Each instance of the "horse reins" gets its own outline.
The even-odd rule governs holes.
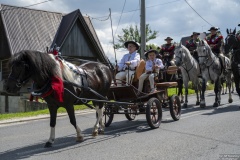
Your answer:
[[[193,64],[190,69],[187,70],[187,65],[185,64],[189,62],[188,61],[184,63],[183,61],[182,63],[182,58],[183,57],[175,56],[181,60],[182,64],[186,66],[186,68],[185,68],[182,66],[183,69],[187,72],[189,80],[190,80],[190,78],[189,71],[193,68]]]

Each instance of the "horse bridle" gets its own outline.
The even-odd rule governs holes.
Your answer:
[[[10,79],[16,82],[16,87],[21,88],[23,84],[27,83],[31,76],[30,75],[25,78],[26,79],[21,80],[22,76],[25,72],[26,70],[25,69],[27,65],[25,63],[23,64],[24,68],[24,72],[22,69],[18,77],[17,78],[12,75],[12,69],[11,69],[11,73],[9,74],[8,79]],[[11,68],[12,68],[13,68],[14,64],[13,64]]]
[[[189,71],[193,68],[193,64],[190,69],[188,69],[184,67],[183,66],[184,64],[187,68],[186,63],[189,61],[183,62],[182,59],[182,54],[181,52],[181,57],[175,55],[175,57],[179,58],[181,62],[182,63],[182,68],[187,72],[189,80],[190,80]]]
[[[206,65],[210,58],[208,57],[211,57],[209,53],[205,53],[207,54],[203,56],[200,56],[198,55],[199,58],[203,58],[202,57],[207,59],[206,60],[206,62],[204,62],[207,67],[209,67],[213,64],[214,60],[211,58],[212,59],[212,63],[208,66]],[[207,46],[204,45],[200,45],[205,47]],[[205,49],[206,51],[206,48]],[[206,57],[207,57],[208,58],[206,58]]]

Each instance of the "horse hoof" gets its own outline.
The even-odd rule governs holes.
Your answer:
[[[76,138],[76,142],[83,142],[83,136],[78,137]]]
[[[200,105],[200,102],[196,102],[196,105]]]
[[[185,108],[189,107],[188,106],[186,103],[182,106]]]
[[[94,137],[98,136],[98,131],[94,131],[92,134],[93,138]]]
[[[99,130],[98,134],[100,135],[104,135],[104,130]]]
[[[47,142],[44,147],[44,148],[48,148],[52,147],[52,143],[51,142]]]
[[[231,103],[233,102],[233,99],[229,99],[228,102]]]
[[[215,102],[213,105],[213,107],[218,107],[219,105],[219,103]]]
[[[205,103],[201,103],[200,106],[200,108],[205,108],[206,106],[206,104]]]

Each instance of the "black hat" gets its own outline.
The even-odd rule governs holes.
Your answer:
[[[124,45],[127,49],[129,43],[131,43],[135,45],[137,50],[138,50],[140,46],[137,42],[131,41],[126,41],[124,44]]]
[[[208,31],[214,30],[218,30],[218,28],[216,27],[211,27]]]
[[[193,32],[191,36],[192,38],[193,36],[194,35],[199,35],[201,34],[197,32]]]
[[[240,24],[237,25],[240,26]]]
[[[145,57],[148,58],[148,54],[152,52],[156,54],[157,54],[157,51],[153,49],[152,49],[148,50],[148,51],[144,53]]]
[[[174,40],[170,37],[167,37],[165,40],[165,41],[168,40]]]

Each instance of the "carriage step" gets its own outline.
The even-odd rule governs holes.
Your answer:
[[[178,83],[176,82],[163,82],[161,83],[156,83],[156,87],[174,87],[178,86]]]

